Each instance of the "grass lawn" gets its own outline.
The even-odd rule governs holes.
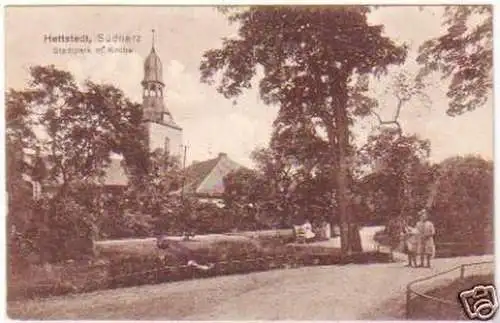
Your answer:
[[[494,284],[494,278],[493,273],[489,275],[482,275],[466,277],[464,280],[458,279],[445,286],[433,289],[425,293],[427,295],[449,301],[454,302],[456,306],[441,304],[437,302],[419,297],[414,297],[411,302],[411,314],[410,318],[413,320],[469,320],[466,316],[459,299],[459,292],[472,288],[476,285],[487,285]]]

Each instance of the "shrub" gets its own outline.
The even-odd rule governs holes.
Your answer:
[[[208,250],[208,254],[210,258],[218,259],[219,261],[236,260],[242,260],[247,258],[256,257],[261,254],[261,249],[257,242],[250,239],[246,240],[223,241],[219,241],[211,244]]]
[[[19,299],[44,297],[62,295],[70,293],[76,293],[87,292],[108,287],[108,262],[102,261],[91,262],[81,261],[61,263],[55,265],[51,265],[49,269],[44,266],[36,265],[32,265],[26,268],[24,272],[10,275],[8,281],[8,301]]]
[[[37,254],[38,262],[43,263],[47,262],[54,263],[69,259],[84,259],[92,255],[93,251],[93,246],[92,237],[94,228],[93,225],[93,220],[96,214],[80,203],[72,196],[67,194],[62,196],[50,197],[46,197],[33,205],[31,217],[31,225],[18,232],[18,240],[27,241],[31,242],[25,246],[24,255]]]

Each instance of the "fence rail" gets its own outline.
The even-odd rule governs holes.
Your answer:
[[[142,276],[154,273],[161,273],[180,272],[186,270],[193,269],[193,276],[198,271],[194,271],[193,266],[187,265],[177,265],[173,266],[165,265],[152,269],[141,271],[136,271],[119,275],[112,275],[112,280],[116,280],[138,276]],[[249,258],[245,259],[237,260],[220,261],[211,263],[219,269],[223,266],[232,265],[237,265],[270,261],[268,262],[277,261],[290,260],[283,256],[265,256],[263,257]],[[272,265],[270,266],[267,267],[272,267]]]
[[[448,270],[429,276],[415,280],[409,283],[406,288],[406,318],[411,319],[413,313],[412,308],[412,301],[418,298],[448,307],[457,307],[458,303],[432,296],[420,291],[416,291],[413,287],[421,283],[430,281],[438,277],[446,276],[444,275],[455,272],[460,272],[457,278],[463,280],[466,276],[466,268],[471,267],[478,267],[482,265],[494,265],[494,261],[481,261],[483,262],[478,262],[459,265]],[[472,273],[477,273],[477,271],[471,270]]]

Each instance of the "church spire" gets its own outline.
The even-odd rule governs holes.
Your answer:
[[[152,33],[152,45],[150,54],[147,57],[144,64],[144,76],[143,85],[150,82],[158,83],[163,85],[162,66],[161,60],[156,52],[155,47],[155,31],[153,28]]]
[[[144,62],[144,77],[141,83],[143,90],[143,103],[142,108],[143,120],[143,125],[145,132],[145,142],[151,152],[160,149],[171,152],[175,155],[179,155],[178,148],[182,143],[182,129],[174,121],[171,114],[166,107],[164,100],[164,92],[165,84],[163,83],[162,64],[156,48],[157,44],[155,29],[151,29],[151,48],[149,53]]]
[[[152,52],[155,51],[155,29],[152,29],[152,48],[151,50]]]

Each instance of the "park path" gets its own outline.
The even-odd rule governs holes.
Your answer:
[[[406,268],[401,255],[397,254],[398,262],[383,264],[353,264],[333,266],[307,267],[236,275],[111,290],[39,300],[16,302],[8,304],[8,313],[11,318],[24,319],[66,319],[111,320],[130,319],[153,320],[346,320],[367,319],[372,320],[404,318],[405,289],[407,284],[416,279],[447,270],[461,264],[493,260],[493,255],[435,259],[432,268]],[[366,251],[374,248],[372,237],[377,228],[368,228],[362,231],[362,242]],[[334,238],[329,244],[336,245]]]

